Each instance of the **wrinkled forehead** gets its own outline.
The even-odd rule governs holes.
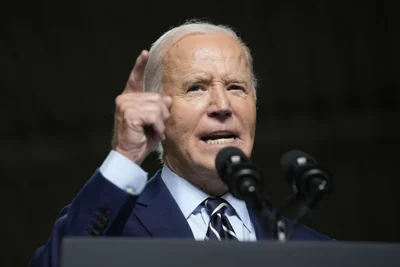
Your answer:
[[[187,68],[196,68],[200,70],[202,69],[211,71],[238,72],[249,74],[250,70],[246,58],[243,46],[234,38],[226,34],[195,34],[191,35],[188,35],[176,42],[169,49],[163,59],[163,66],[171,71],[184,70]]]
[[[211,34],[209,33],[202,32],[198,32],[194,31],[196,32],[189,32],[180,36],[179,38],[174,38],[170,40],[163,44],[162,54],[161,54],[163,59],[167,53],[168,54],[171,48],[175,47],[176,44],[189,37],[206,35]],[[210,33],[212,34],[216,34],[218,33]]]

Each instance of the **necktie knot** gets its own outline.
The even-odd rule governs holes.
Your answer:
[[[204,204],[208,214],[209,214],[211,218],[213,216],[216,214],[224,214],[225,210],[228,208],[229,204],[228,202],[221,198],[214,197],[210,197],[205,200]]]
[[[221,198],[211,197],[205,200],[204,205],[206,210],[210,217],[210,221],[206,235],[205,240],[210,240],[214,239],[219,240],[230,239],[237,240],[236,235],[227,217],[225,214],[225,210],[230,206],[228,202]]]

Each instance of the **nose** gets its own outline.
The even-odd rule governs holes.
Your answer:
[[[207,111],[208,116],[211,117],[215,118],[219,120],[224,120],[232,116],[232,109],[228,93],[225,88],[220,87],[222,88],[213,88],[210,93],[210,104]]]

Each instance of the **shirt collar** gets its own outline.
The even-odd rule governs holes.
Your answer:
[[[195,209],[205,200],[210,196],[204,192],[185,179],[179,176],[175,173],[165,164],[164,164],[161,175],[163,181],[181,210],[186,219],[188,219]],[[229,193],[228,193],[221,197],[226,200],[234,209],[239,219],[240,219],[247,229],[251,229],[251,223],[246,204],[243,200],[240,200],[236,198]]]

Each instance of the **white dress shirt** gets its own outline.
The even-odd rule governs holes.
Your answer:
[[[177,175],[164,165],[161,175],[163,181],[181,210],[191,229],[196,240],[204,240],[210,219],[204,207],[198,206],[209,196],[191,183]],[[148,175],[142,168],[119,153],[112,150],[100,168],[100,171],[105,178],[123,190],[135,195],[139,195],[144,188],[147,182]],[[232,207],[226,211],[226,215],[240,241],[256,241],[256,236],[254,227],[250,219],[248,211],[245,202],[234,197],[230,193],[222,196]]]

